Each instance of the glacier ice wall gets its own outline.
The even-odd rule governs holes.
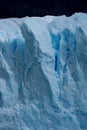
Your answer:
[[[41,18],[39,17],[27,17],[19,19],[15,18],[11,19],[4,19],[0,20],[0,130],[87,130],[87,14],[81,13],[76,13],[70,17],[62,16],[54,17],[56,16],[46,16]]]

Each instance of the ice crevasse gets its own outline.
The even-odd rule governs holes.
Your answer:
[[[56,16],[34,17],[15,18],[1,19],[0,22],[0,130],[87,130],[87,14],[83,13],[76,13],[70,17],[62,16]]]

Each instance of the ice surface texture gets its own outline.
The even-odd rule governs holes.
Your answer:
[[[4,19],[0,20],[0,130],[87,130],[87,14],[81,13],[77,13],[70,17],[62,16],[57,17],[51,16],[41,17],[43,18],[37,17],[27,17],[19,19],[14,18],[12,19]]]

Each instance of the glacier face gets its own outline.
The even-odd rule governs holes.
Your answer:
[[[87,14],[81,13],[76,13],[70,17],[62,16],[54,17],[56,16],[46,16],[41,18],[39,17],[27,17],[19,19],[15,18],[11,19],[6,19],[0,20],[0,130],[75,130],[87,130]]]

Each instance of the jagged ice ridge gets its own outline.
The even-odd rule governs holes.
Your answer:
[[[17,18],[1,19],[0,22],[0,130],[87,130],[87,14],[83,13],[76,13],[70,17],[62,16],[54,17],[56,16],[34,17],[27,17],[19,19]]]

